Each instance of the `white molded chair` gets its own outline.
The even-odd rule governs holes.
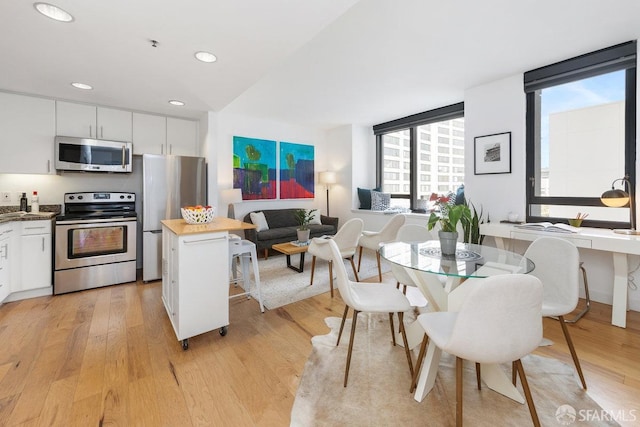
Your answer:
[[[328,241],[333,240],[337,245],[343,259],[349,259],[353,270],[356,282],[359,280],[353,259],[363,227],[363,221],[359,218],[353,218],[345,223],[334,236],[327,238],[313,238],[310,243],[308,249],[308,253],[313,255],[312,261],[311,272],[310,285],[313,285],[313,281],[316,261],[316,257],[329,261],[329,275],[331,298],[334,295],[332,261],[332,254],[329,248]]]
[[[542,310],[543,286],[539,279],[531,275],[515,274],[505,274],[477,280],[460,308],[459,312],[440,312],[420,314],[418,321],[426,333],[418,357],[412,388],[416,381],[425,352],[428,339],[445,352],[456,356],[456,426],[462,426],[463,415],[462,394],[462,363],[463,359],[476,362],[476,368],[481,363],[493,364],[513,362],[521,379],[527,403],[535,426],[540,425],[523,367],[520,359],[537,348],[542,338]]]
[[[359,273],[362,259],[362,252],[363,248],[372,249],[376,254],[379,277],[379,281],[382,282],[381,263],[379,251],[379,247],[381,243],[390,242],[395,241],[398,230],[405,222],[406,218],[404,214],[395,214],[379,232],[367,231],[363,231],[358,243],[359,249],[358,271]]]
[[[398,313],[401,334],[403,339],[404,349],[408,362],[411,375],[413,376],[413,364],[407,340],[403,319],[404,312],[408,311],[412,308],[407,298],[391,284],[377,284],[353,282],[348,279],[342,256],[334,240],[329,240],[328,245],[332,254],[332,259],[336,268],[337,282],[341,296],[345,303],[345,309],[343,315],[336,346],[339,345],[346,318],[350,306],[354,311],[352,319],[351,332],[344,377],[344,387],[347,387],[348,376],[358,313],[362,312],[379,313],[388,313],[389,315],[393,345],[396,345],[393,321],[393,313]]]
[[[540,279],[544,287],[544,297],[541,314],[545,317],[557,317],[560,323],[583,388],[587,389],[586,384],[574,346],[563,316],[570,313],[576,308],[579,297],[579,273],[580,269],[579,252],[574,244],[564,239],[553,237],[542,237],[533,241],[523,255],[534,262],[535,268],[530,274]]]
[[[399,228],[396,238],[396,241],[404,242],[408,243],[423,242],[430,240],[433,240],[433,236],[426,226],[423,226],[415,224],[405,224]],[[391,264],[391,270],[397,282],[396,286],[398,289],[401,284],[403,285],[403,293],[406,293],[406,286],[417,286],[406,271],[406,269],[396,264]]]
[[[229,268],[232,273],[232,283],[237,286],[239,282],[243,282],[243,288],[245,292],[232,295],[228,298],[230,299],[246,295],[248,300],[250,298],[251,284],[251,280],[249,270],[249,262],[251,262],[253,269],[254,280],[258,297],[258,300],[261,312],[264,313],[264,308],[261,294],[260,279],[256,251],[256,245],[252,242],[244,239],[234,234],[229,234]],[[241,266],[242,276],[238,278],[236,266],[239,262]]]

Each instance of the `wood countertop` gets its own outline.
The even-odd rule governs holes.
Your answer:
[[[204,224],[187,224],[184,219],[179,219],[163,220],[160,222],[170,230],[170,231],[179,236],[186,235],[209,233],[237,230],[253,229],[257,227],[253,224],[244,222],[237,220],[224,217],[215,217],[212,222]]]

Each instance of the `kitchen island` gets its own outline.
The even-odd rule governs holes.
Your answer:
[[[182,219],[162,220],[162,299],[178,340],[182,342],[183,350],[188,349],[188,338],[219,328],[221,335],[226,335],[229,318],[229,279],[228,275],[229,261],[229,231],[255,228],[255,225],[232,219],[221,217],[215,217],[212,222],[205,224],[188,224]]]

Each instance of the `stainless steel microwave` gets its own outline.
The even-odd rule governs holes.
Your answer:
[[[55,139],[55,166],[57,170],[66,171],[113,172],[128,173],[132,171],[132,142],[123,142],[71,137],[57,136]]]

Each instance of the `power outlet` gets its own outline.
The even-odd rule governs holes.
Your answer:
[[[2,202],[9,203],[7,202],[11,202],[11,193],[9,192],[2,192]]]

